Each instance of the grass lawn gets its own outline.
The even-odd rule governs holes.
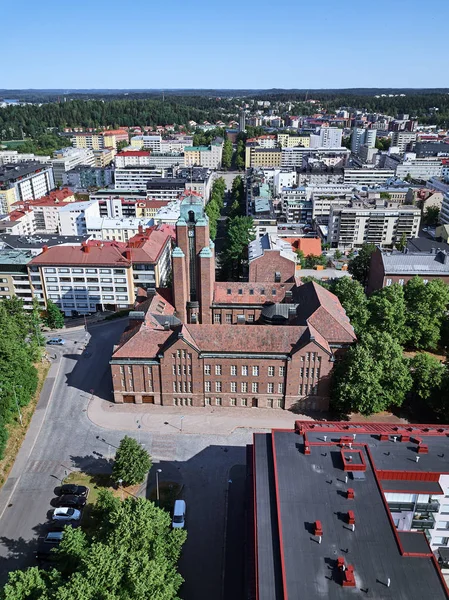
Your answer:
[[[29,141],[27,140],[12,140],[8,141],[4,140],[0,142],[0,144],[6,147],[7,149],[12,150],[16,149],[16,148],[25,143],[25,141]]]
[[[35,364],[38,374],[38,386],[35,395],[27,406],[21,408],[23,423],[23,427],[21,426],[18,418],[6,426],[9,435],[5,450],[4,457],[0,462],[0,487],[5,482],[13,465],[18,452],[23,442],[41,392],[42,388],[50,367],[50,363],[46,361]]]

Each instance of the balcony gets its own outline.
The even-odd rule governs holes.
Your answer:
[[[438,500],[434,499],[427,503],[417,503],[416,508],[416,512],[422,513],[435,512],[439,512],[440,508],[440,504]]]
[[[414,518],[411,525],[412,529],[424,530],[425,529],[434,529],[435,525],[435,520],[432,514],[426,516],[422,515],[419,518],[417,517]]]

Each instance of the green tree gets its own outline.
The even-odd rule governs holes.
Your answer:
[[[407,336],[406,344],[417,349],[434,349],[438,346],[442,324],[446,317],[449,300],[449,288],[442,280],[438,279],[430,281],[426,284],[422,278],[415,276],[407,282],[404,288],[405,299],[407,308],[406,314]]]
[[[353,275],[354,279],[360,282],[365,289],[368,279],[371,257],[376,248],[375,244],[363,244],[357,256],[350,260],[348,264],[348,272]]]
[[[394,284],[375,292],[371,295],[368,302],[369,320],[369,326],[378,331],[386,331],[401,344],[405,343],[408,337],[406,326],[406,317],[407,309],[405,301],[404,288],[398,284]]]
[[[238,170],[243,170],[245,167],[245,145],[243,141],[239,140],[237,144],[235,163],[235,165]]]
[[[334,254],[334,258],[337,260],[341,259],[343,255],[343,253],[338,249],[337,248]]]
[[[431,227],[437,225],[439,220],[440,210],[438,206],[429,206],[425,211],[424,213],[423,220],[426,225]]]
[[[407,362],[403,355],[402,347],[389,333],[382,331],[374,333],[366,333],[357,345],[349,349],[342,361],[336,367],[332,397],[334,408],[344,412],[359,412],[364,415],[368,415],[389,409],[394,406],[401,406],[412,385],[412,381]]]
[[[226,139],[224,142],[223,146],[222,157],[222,167],[225,169],[229,169],[231,166],[233,152],[233,148],[232,144],[230,140]]]
[[[407,244],[407,238],[405,232],[403,232],[401,237],[399,241],[395,243],[395,246],[397,250],[402,251],[406,248]]]
[[[120,152],[121,150],[129,145],[129,141],[127,140],[122,140],[118,141],[116,145],[117,145],[117,152]]]
[[[54,329],[60,329],[64,327],[64,318],[62,313],[58,307],[49,299],[48,299],[44,318],[44,322],[49,328]]]
[[[428,401],[440,388],[447,369],[437,358],[425,352],[418,352],[410,361],[413,384],[412,392],[420,401]]]
[[[209,219],[209,226],[210,238],[215,241],[217,234],[217,225],[218,219],[220,215],[220,211],[215,201],[208,201],[210,202],[206,205],[205,212]]]
[[[253,232],[254,226],[252,217],[242,216],[238,216],[229,220],[227,230],[226,247],[224,251],[224,261],[228,268],[230,273],[237,278],[241,275],[243,266],[247,261],[248,243],[256,238]]]
[[[361,284],[359,282],[348,277],[342,277],[335,282],[332,291],[339,299],[353,327],[356,334],[359,335],[365,330],[369,315],[367,304],[367,299]]]
[[[304,268],[309,269],[313,269],[315,266],[320,265],[324,267],[327,266],[328,260],[327,256],[321,255],[315,255],[309,254],[311,255],[306,256],[304,260]]]
[[[115,457],[112,474],[115,481],[122,480],[125,486],[138,484],[143,482],[152,465],[150,456],[146,450],[134,439],[126,435],[121,441]]]

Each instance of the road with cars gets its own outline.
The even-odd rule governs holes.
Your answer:
[[[49,346],[49,354],[57,357],[43,393],[48,395],[45,404],[35,412],[42,410],[43,419],[34,442],[24,444],[25,452],[15,464],[21,467],[13,471],[11,479],[4,487],[2,495],[12,493],[7,503],[0,507],[0,585],[6,581],[8,571],[36,564],[35,554],[39,537],[45,536],[51,528],[52,504],[66,475],[75,469],[93,473],[110,472],[112,458],[121,438],[131,432],[103,429],[94,424],[87,418],[87,406],[93,394],[105,399],[111,399],[111,382],[108,362],[114,345],[118,340],[125,324],[123,320],[90,325],[88,334],[81,328],[63,332],[64,345]],[[180,570],[185,580],[180,596],[185,600],[220,600],[223,596],[223,569],[226,552],[226,537],[225,530],[231,471],[237,465],[245,465],[245,445],[251,442],[252,434],[249,430],[241,430],[229,435],[204,434],[200,435],[152,433],[139,428],[136,421],[135,438],[147,448],[153,458],[154,466],[161,469],[160,481],[173,481],[182,484],[182,497],[186,503],[186,524],[188,536],[180,562]],[[239,547],[243,542],[235,525],[229,541],[233,548]],[[155,482],[155,467],[149,475],[148,492]],[[232,497],[237,513],[242,506],[236,498]],[[111,412],[116,406],[111,402]],[[236,594],[232,600],[240,600]]]

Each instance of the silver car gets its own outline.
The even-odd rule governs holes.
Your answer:
[[[81,517],[81,513],[79,510],[69,507],[61,507],[57,508],[53,511],[52,520],[57,521],[78,521]]]

